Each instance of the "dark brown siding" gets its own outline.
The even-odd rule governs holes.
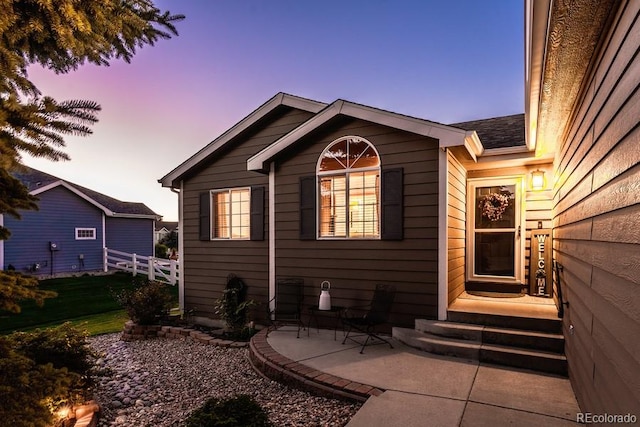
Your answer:
[[[465,279],[466,275],[465,268],[466,238],[466,197],[467,191],[466,176],[467,172],[460,162],[459,162],[450,152],[448,155],[448,205],[447,210],[448,214],[447,223],[448,249],[448,304],[452,303],[465,289]]]
[[[436,318],[437,314],[438,216],[438,150],[436,141],[359,120],[339,119],[338,123],[334,122],[326,125],[322,133],[313,134],[298,143],[296,148],[278,161],[276,177],[276,276],[304,278],[307,304],[317,304],[321,281],[330,280],[333,304],[345,305],[366,304],[376,283],[395,284],[398,291],[393,310],[392,323],[399,325],[412,325],[416,317]],[[336,138],[355,134],[369,140],[380,153],[382,168],[402,167],[404,171],[404,240],[300,240],[299,227],[299,180],[301,176],[315,176],[317,161],[322,151]]]
[[[183,193],[184,207],[184,236],[183,263],[185,291],[185,310],[195,309],[197,316],[217,318],[214,312],[214,301],[220,297],[226,283],[227,274],[234,273],[243,279],[248,287],[248,297],[262,302],[261,309],[256,314],[259,321],[265,309],[268,296],[268,240],[266,236],[268,232],[268,208],[265,202],[265,239],[261,241],[199,241],[199,193],[214,189],[263,185],[265,190],[265,200],[268,200],[268,176],[246,170],[246,160],[309,118],[311,113],[282,108],[279,112],[268,118],[268,123],[259,125],[251,134],[242,136],[207,164],[191,178],[185,180]]]
[[[640,116],[640,62],[637,49],[640,44],[639,2],[629,1],[623,14],[614,22],[611,35],[588,83],[588,87],[564,138],[555,160],[558,176],[554,196],[555,256],[564,267],[562,278],[566,298],[570,304],[565,316],[566,351],[572,383],[582,410],[594,413],[624,414],[630,412],[640,416],[640,144],[640,128],[637,121]]]

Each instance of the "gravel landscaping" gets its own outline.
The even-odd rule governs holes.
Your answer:
[[[205,345],[194,340],[168,339],[155,339],[127,342],[121,341],[119,333],[94,337],[90,339],[91,346],[104,356],[98,362],[109,373],[100,379],[94,391],[94,396],[102,408],[99,426],[180,426],[188,415],[210,397],[224,398],[239,394],[249,394],[267,411],[274,426],[345,426],[359,408],[360,404],[318,397],[305,392],[293,389],[265,378],[253,370],[247,358],[248,350]]]

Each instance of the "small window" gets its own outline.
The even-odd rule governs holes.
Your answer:
[[[78,240],[95,240],[96,238],[96,229],[94,228],[75,228],[75,239]]]
[[[250,239],[250,188],[242,188],[240,189],[216,190],[211,192],[211,202],[212,212],[211,219],[213,239]]]
[[[380,163],[379,156],[373,145],[363,138],[351,136],[338,139],[329,145],[320,156],[317,169],[320,200],[319,201],[319,234],[321,238],[380,238]]]

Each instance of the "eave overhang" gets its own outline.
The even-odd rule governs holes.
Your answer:
[[[137,214],[116,212],[108,208],[83,192],[74,186],[62,180],[59,180],[38,188],[30,192],[31,195],[37,195],[58,187],[63,187],[102,211],[106,216],[115,217],[145,219],[161,220],[162,216],[158,215]]]
[[[474,158],[482,152],[480,142],[476,133],[437,123],[370,107],[343,100],[337,100],[311,118],[247,160],[247,170],[262,172],[267,171],[269,162],[281,152],[334,118],[341,115],[371,122],[438,140],[440,148],[459,146],[467,147],[471,151]]]
[[[280,92],[259,107],[235,125],[203,148],[176,168],[157,181],[164,187],[179,188],[179,180],[193,168],[197,166],[207,159],[222,147],[247,130],[263,118],[280,106],[286,106],[314,113],[320,112],[327,104]]]
[[[620,4],[620,0],[578,0],[570,2],[545,0],[525,0],[525,115],[527,148],[535,151],[536,157],[544,157],[555,152],[565,132],[576,106],[584,92],[591,74],[592,66],[611,21]]]

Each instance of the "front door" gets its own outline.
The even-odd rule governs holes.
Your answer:
[[[491,282],[507,284],[521,285],[521,199],[521,178],[504,178],[500,179],[481,179],[469,181],[468,196],[468,239],[467,280],[477,282]]]

